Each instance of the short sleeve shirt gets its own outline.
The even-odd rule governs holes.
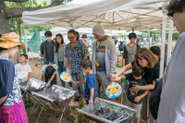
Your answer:
[[[136,93],[134,91],[133,93],[131,89],[135,83],[135,85],[140,85],[141,86],[146,85],[146,81],[142,78],[138,80],[137,80],[133,77],[132,73],[127,74],[124,76],[126,76],[126,80],[130,81],[129,82],[129,87],[127,93],[127,99],[131,102],[137,104],[141,104],[143,100],[143,98],[138,102],[134,102],[135,97],[142,95],[144,92],[144,90],[141,90]]]
[[[54,60],[54,56],[53,58],[54,52],[54,44],[51,42],[52,43],[48,42],[46,44],[47,49],[46,53],[47,51],[47,60],[48,62],[52,62],[53,64]]]
[[[96,78],[94,73],[92,74],[88,74],[86,77],[85,92],[84,90],[85,94],[85,100],[89,100],[90,98],[90,89],[94,88],[94,92],[93,99],[96,97],[97,97],[96,83]]]
[[[43,65],[42,69],[41,70],[41,75],[44,75],[46,71],[46,68],[50,65]],[[58,66],[55,64],[53,64],[53,69],[54,67],[55,71],[53,74],[57,74],[57,72]]]
[[[70,43],[66,45],[65,52],[65,57],[68,57],[69,63],[71,67],[71,72],[74,73],[82,72],[82,70],[80,66],[80,63],[82,59],[83,61],[83,57],[88,55],[88,52],[86,47],[84,43],[79,41],[78,40],[73,48],[72,50],[71,45]]]
[[[155,82],[158,77],[159,79],[159,75],[160,63],[159,62],[153,67],[155,68],[143,68],[145,69],[145,73],[143,77],[146,81],[148,85],[149,84],[152,84],[154,80]],[[133,67],[134,63],[134,62],[131,63]]]
[[[14,101],[17,101],[15,102],[20,103],[22,100],[20,89],[18,81],[17,74],[15,71],[13,63],[4,55],[0,54],[0,72],[1,70],[0,75],[0,98],[1,98],[8,95],[7,99],[5,100],[1,106],[10,106],[14,105]]]
[[[27,64],[24,66],[19,63],[20,64],[16,64],[15,67],[15,71],[19,73],[19,72],[24,71],[28,72],[28,73],[32,72],[30,65]],[[27,76],[26,78],[25,78],[18,81],[25,82],[27,80]]]

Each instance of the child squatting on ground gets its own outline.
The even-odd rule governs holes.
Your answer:
[[[27,82],[28,82],[31,76],[32,69],[31,69],[30,65],[27,64],[28,56],[25,54],[21,54],[19,60],[20,63],[15,65],[15,69],[17,73],[18,71],[18,73],[23,71],[28,73],[28,76],[22,79],[21,79],[17,80],[20,82],[18,83]],[[24,93],[23,97],[24,105],[25,106],[31,105],[30,96],[29,94],[28,97],[28,101],[26,98],[26,94],[23,90],[22,93],[23,95]]]
[[[132,107],[137,110],[135,121],[135,123],[140,123],[141,112],[143,99],[147,94],[148,92],[148,90],[141,90],[137,92],[136,93],[132,91],[132,86],[133,88],[136,84],[137,85],[141,86],[146,85],[146,82],[144,78],[141,77],[144,75],[144,69],[142,68],[136,68],[136,66],[133,66],[132,71],[133,72],[128,74],[119,76],[122,78],[127,78],[125,79],[129,81],[129,86],[126,92],[127,96],[127,101],[128,99],[127,104],[128,106]]]
[[[41,72],[41,76],[42,80],[43,81],[47,83],[47,88],[50,84],[51,82],[51,86],[54,84],[58,84],[56,82],[56,78],[57,70],[58,68],[56,64],[50,64],[48,65],[43,65]]]
[[[86,59],[85,59],[80,62],[81,69],[82,67],[83,72],[87,74],[86,79],[86,81],[77,81],[75,82],[77,86],[78,85],[84,83],[85,83],[85,91],[84,89],[85,95],[85,99],[87,104],[88,104],[92,103],[95,98],[96,97],[97,97],[96,83],[96,79],[95,75],[92,70],[92,62],[90,60]]]

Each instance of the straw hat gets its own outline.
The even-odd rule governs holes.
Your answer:
[[[18,38],[19,35],[12,33],[5,33],[7,34],[3,34],[3,35],[0,39],[0,47],[4,48],[8,48],[6,49],[11,48],[12,48],[19,45],[20,46],[19,49],[26,49],[26,48],[25,44],[21,43]]]

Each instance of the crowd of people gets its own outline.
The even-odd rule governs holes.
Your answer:
[[[129,86],[126,90],[127,101],[127,105],[136,109],[137,109],[135,120],[136,123],[140,123],[140,118],[147,121],[147,123],[154,123],[154,119],[156,123],[185,123],[185,118],[184,114],[185,106],[184,76],[183,74],[184,68],[183,66],[185,57],[184,55],[185,33],[184,35],[185,27],[185,23],[181,23],[185,21],[185,2],[181,0],[180,2],[175,2],[171,1],[167,8],[169,16],[173,18],[174,24],[180,33],[180,37],[176,45],[169,63],[166,68],[161,84],[158,83],[160,65],[159,60],[159,48],[141,48],[137,42],[137,36],[134,32],[129,34],[130,43],[126,44],[122,42],[120,45],[124,47],[123,52],[123,57],[125,60],[125,65],[117,72],[115,67],[116,61],[116,48],[115,46],[118,42],[115,37],[114,41],[107,36],[104,31],[104,27],[99,23],[93,27],[92,32],[96,39],[93,44],[92,49],[92,57],[89,53],[88,49],[90,45],[87,40],[87,35],[82,35],[81,41],[79,38],[79,33],[72,29],[68,31],[67,35],[70,42],[71,43],[65,44],[62,34],[57,34],[55,38],[55,43],[52,39],[52,31],[46,31],[45,33],[46,41],[41,44],[40,49],[40,53],[44,60],[41,72],[41,79],[49,85],[57,84],[56,77],[57,71],[60,75],[64,70],[70,73],[75,83],[70,83],[71,88],[76,91],[75,96],[78,97],[83,96],[85,106],[86,105],[92,103],[96,97],[100,97],[102,87],[103,94],[103,98],[112,101],[105,94],[106,89],[109,84],[113,82],[117,82],[123,79],[129,81]],[[17,35],[12,33],[2,34],[0,41],[0,123],[28,123],[27,115],[24,106],[31,105],[31,100],[29,96],[27,100],[24,95],[22,101],[21,92],[19,86],[19,82],[28,82],[31,76],[31,67],[27,64],[28,56],[25,54],[18,54],[19,63],[14,65],[9,58],[13,58],[19,49],[25,49],[26,46],[20,42]],[[23,79],[18,79],[17,74],[22,71],[27,71],[28,75]],[[149,110],[149,105],[155,105],[155,110]],[[62,87],[66,87],[65,82],[60,79]],[[124,74],[127,70],[132,70],[132,73]],[[156,94],[157,88],[159,89],[158,95],[152,96],[152,95]],[[159,97],[159,100],[153,100],[153,98]],[[152,104],[148,103],[152,100]]]

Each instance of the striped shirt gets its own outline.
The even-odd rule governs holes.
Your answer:
[[[184,32],[180,34],[180,37],[177,42],[168,65],[164,74],[163,81],[161,97],[161,100],[159,105],[158,116],[156,123],[185,123],[185,65],[185,32]]]

